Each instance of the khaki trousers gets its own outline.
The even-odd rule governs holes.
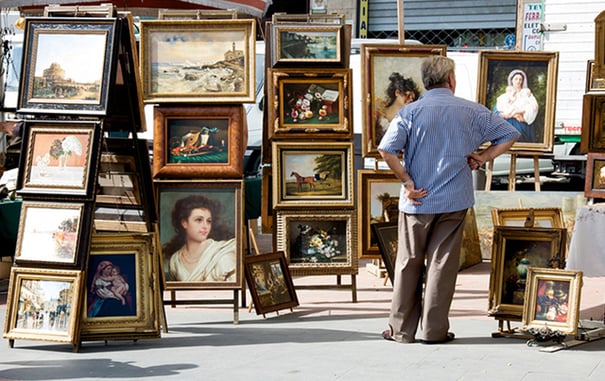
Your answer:
[[[422,330],[421,339],[433,341],[446,339],[449,328],[449,312],[456,284],[464,225],[467,209],[455,212],[439,214],[425,214],[417,215],[400,212],[398,223],[398,249],[394,274],[393,298],[390,312],[389,323],[394,340],[402,342],[414,342],[419,322],[421,322]],[[423,296],[423,278],[425,278],[424,299]]]

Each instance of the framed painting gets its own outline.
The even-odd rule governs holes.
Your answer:
[[[522,316],[527,280],[527,268],[531,266],[545,268],[564,268],[566,259],[566,229],[554,228],[532,228],[501,226],[494,226],[494,235],[491,273],[490,277],[489,306],[488,312],[490,316],[506,318],[508,320],[520,320]]]
[[[597,152],[605,152],[605,92],[591,92],[583,95],[583,100],[582,123],[580,149],[582,153]]]
[[[362,44],[361,51],[362,72],[364,76],[362,83],[362,118],[363,122],[362,135],[362,157],[380,157],[377,148],[391,120],[406,103],[407,99],[412,100],[416,99],[425,91],[422,80],[420,68],[421,63],[424,58],[431,55],[446,55],[447,45],[409,45],[387,44]]]
[[[587,60],[586,77],[585,92],[587,93],[591,91],[605,91],[605,78],[598,78],[596,71],[595,63],[594,59]]]
[[[285,253],[289,268],[292,275],[327,275],[358,274],[358,260],[356,254],[356,222],[354,210],[342,210],[321,209],[317,210],[276,210],[276,249]]]
[[[561,208],[517,208],[513,209],[491,209],[493,226],[507,226],[530,227],[557,228],[565,228],[562,212]]]
[[[36,121],[26,121],[24,125],[22,152],[20,159],[20,169],[17,181],[17,192],[32,198],[41,197],[71,198],[92,199],[96,185],[98,152],[101,138],[101,124],[97,122],[58,121],[54,122]]]
[[[77,344],[79,340],[78,324],[79,320],[82,274],[81,270],[65,270],[19,267],[13,267],[11,271],[7,301],[7,308],[3,334],[4,339],[9,339],[9,346],[13,348],[14,340],[33,340]]]
[[[86,274],[80,328],[82,340],[97,338],[102,339],[117,338],[160,337],[158,299],[154,292],[159,284],[159,279],[155,278],[154,269],[157,264],[154,260],[154,238],[153,234],[110,233],[106,234],[96,234],[92,236]]]
[[[15,254],[15,262],[20,265],[29,265],[62,266],[81,267],[87,252],[90,237],[92,208],[91,203],[52,202],[23,200],[21,209]]]
[[[238,289],[242,287],[243,239],[243,180],[204,180],[198,181],[164,180],[155,182],[159,215],[159,231],[164,285],[166,289]]]
[[[107,115],[108,111],[110,88],[115,76],[116,24],[116,18],[45,18],[27,17],[25,24],[24,53],[17,107],[20,114],[69,114],[103,116]]]
[[[205,103],[250,103],[255,101],[255,56],[256,42],[255,19],[216,19],[214,20],[145,20],[141,22],[140,35],[140,43],[143,90],[143,100],[147,103],[168,103],[172,102]]]
[[[268,120],[272,138],[276,140],[282,138],[294,139],[327,138],[351,138],[353,134],[352,117],[352,83],[351,79],[352,69],[310,69],[268,69],[268,99],[272,99],[267,105]]]
[[[316,206],[353,207],[353,164],[352,160],[353,142],[328,142],[324,143],[314,142],[272,142],[274,164],[272,165],[273,187],[273,207],[302,206]]]
[[[239,104],[230,106],[194,107],[166,107],[160,106],[154,108],[154,137],[155,137],[153,166],[154,170],[154,178],[201,178],[208,177],[231,178],[241,178],[243,174],[243,159],[245,148],[245,108]]]
[[[605,153],[588,152],[587,157],[586,175],[585,182],[584,195],[589,198],[605,198]]]
[[[343,67],[344,54],[349,54],[344,49],[346,45],[344,34],[344,25],[324,24],[281,23],[271,25],[270,34],[275,47],[272,51],[272,67],[279,67],[307,67],[311,66],[332,67]]]
[[[261,232],[264,234],[273,234],[274,229],[273,226],[273,213],[272,178],[272,169],[268,166],[263,166],[262,171],[261,203]]]
[[[379,222],[371,225],[372,230],[377,242],[378,247],[389,278],[393,285],[398,243],[398,222]]]
[[[289,308],[290,309],[299,305],[297,297],[286,261],[284,252],[274,252],[262,254],[246,256],[244,260],[244,266],[245,274],[248,286],[257,315]]]
[[[554,127],[558,63],[558,52],[485,51],[481,51],[479,57],[478,102],[484,105],[505,119],[521,133],[520,137],[510,150],[531,153],[549,153],[553,151],[554,139]]]
[[[521,330],[528,331],[546,329],[565,335],[576,335],[578,326],[582,282],[582,272],[578,271],[528,267],[527,284]]]
[[[396,178],[391,170],[379,170],[361,169],[357,171],[357,196],[358,224],[360,244],[358,248],[358,254],[360,259],[380,259],[381,255],[376,237],[371,226],[376,223],[389,222],[397,222],[399,214],[399,208],[398,208],[401,186],[401,181]]]

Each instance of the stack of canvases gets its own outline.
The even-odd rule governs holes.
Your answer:
[[[355,300],[354,276],[359,272],[356,251],[356,217],[354,209],[353,180],[352,71],[349,67],[350,25],[344,25],[344,17],[312,22],[304,16],[301,23],[295,18],[274,19],[267,27],[269,38],[266,45],[268,68],[266,78],[267,114],[264,139],[271,144],[273,228],[276,249],[285,253],[292,275],[351,275]]]
[[[153,179],[158,209],[164,288],[170,290],[217,289],[241,289],[243,285],[243,158],[246,146],[247,130],[243,103],[255,102],[255,20],[228,18],[206,19],[164,19],[148,20],[141,23],[141,48],[144,102],[154,104]]]
[[[4,334],[12,346],[15,339],[30,339],[63,342],[79,346],[80,340],[96,338],[100,333],[104,338],[124,338],[124,333],[131,338],[159,336],[159,324],[153,291],[153,237],[149,234],[129,234],[127,238],[109,233],[99,237],[93,222],[99,187],[97,179],[101,156],[106,156],[104,132],[120,128],[135,133],[142,120],[127,119],[137,114],[137,99],[127,99],[129,107],[116,107],[117,91],[125,91],[136,96],[135,80],[125,73],[134,72],[135,67],[118,66],[117,52],[133,57],[134,36],[129,14],[111,14],[112,17],[40,17],[27,19],[25,25],[25,45],[17,112],[24,118],[23,141],[17,191],[23,200],[14,266],[11,275]],[[123,75],[116,84],[116,74],[119,70]],[[116,110],[129,111],[124,115],[119,114]],[[105,272],[97,272],[102,266]]]

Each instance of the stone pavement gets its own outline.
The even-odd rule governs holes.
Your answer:
[[[357,279],[357,303],[351,303],[351,290],[296,290],[300,305],[291,311],[287,310],[260,316],[244,307],[239,309],[239,324],[233,324],[233,305],[180,305],[173,308],[165,306],[168,330],[158,339],[143,339],[136,341],[83,342],[79,352],[74,353],[71,345],[34,341],[15,341],[14,348],[9,348],[7,339],[0,347],[0,380],[127,380],[131,379],[172,380],[202,379],[207,380],[351,380],[384,379],[415,380],[601,380],[605,379],[605,339],[595,339],[573,347],[551,353],[543,351],[553,343],[530,347],[523,338],[491,337],[498,328],[498,322],[486,315],[489,281],[490,262],[483,262],[460,272],[451,314],[451,330],[457,334],[453,342],[440,345],[400,344],[383,340],[379,334],[386,326],[392,286],[366,270],[366,262],[362,261]],[[605,278],[584,278],[581,305],[581,320],[602,320],[605,309]],[[295,285],[336,284],[335,276],[294,277]],[[177,298],[225,298],[221,291],[177,291]],[[0,319],[4,319],[6,307],[4,301],[0,307]],[[342,276],[343,285],[349,281],[349,276]]]

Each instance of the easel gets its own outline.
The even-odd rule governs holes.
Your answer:
[[[508,180],[508,191],[515,191],[516,187],[516,179],[517,157],[533,157],[534,173],[534,181],[535,191],[537,192],[541,191],[539,160],[541,155],[533,153],[511,152],[510,155],[510,162]],[[486,178],[485,191],[491,191],[491,184],[493,176],[493,172],[494,160],[491,160],[486,163]]]

